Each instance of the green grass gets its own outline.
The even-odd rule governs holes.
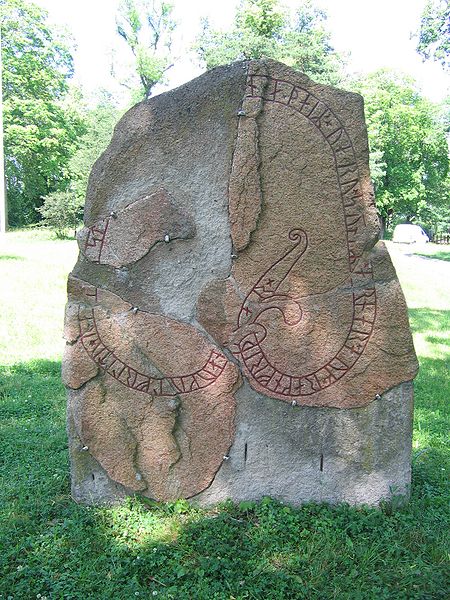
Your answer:
[[[310,504],[295,510],[271,500],[234,506],[230,502],[211,510],[201,510],[184,503],[154,504],[134,499],[117,508],[89,508],[76,505],[69,497],[69,470],[64,418],[65,396],[60,379],[61,333],[66,277],[77,255],[74,241],[54,241],[44,232],[10,232],[0,250],[0,303],[2,312],[0,340],[0,599],[102,599],[160,598],[213,600],[270,599],[448,599],[448,546],[449,496],[447,484],[449,462],[448,431],[449,283],[441,271],[448,264],[432,260],[412,269],[407,257],[389,243],[407,297],[421,368],[416,384],[412,501],[405,507],[395,502],[378,509]]]
[[[450,245],[430,243],[416,245],[414,244],[397,244],[393,245],[405,253],[412,254],[423,257],[447,261],[450,261]]]
[[[420,256],[432,258],[446,261],[450,261],[450,246],[441,244],[428,243],[417,251],[414,253]]]
[[[427,251],[415,253],[421,256],[426,257],[442,260],[446,261],[450,261],[450,250],[445,250],[441,249],[441,250],[430,249],[430,251],[429,252],[427,247]]]

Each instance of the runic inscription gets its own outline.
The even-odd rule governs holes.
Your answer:
[[[230,349],[240,362],[251,384],[268,395],[284,400],[315,394],[339,381],[353,367],[365,350],[373,331],[377,310],[377,299],[371,262],[363,259],[363,248],[358,242],[359,234],[363,232],[366,225],[361,206],[363,195],[354,147],[346,130],[333,111],[321,100],[309,91],[284,80],[253,74],[248,77],[246,97],[279,104],[288,107],[309,120],[325,139],[333,154],[345,226],[350,285],[352,290],[352,321],[344,344],[321,368],[309,373],[285,373],[276,368],[267,353],[264,342],[268,334],[266,328],[259,320],[263,313],[275,309],[281,312],[285,326],[295,326],[302,320],[302,308],[296,298],[278,291],[282,282],[288,278],[289,274],[308,248],[307,233],[299,229],[289,232],[289,239],[295,243],[294,247],[270,266],[253,287],[242,304]]]
[[[191,217],[183,210],[176,206],[171,196],[165,189],[161,188],[130,203],[125,207],[111,212],[109,217],[98,220],[88,227],[84,227],[78,234],[78,240],[81,251],[88,260],[94,263],[107,265],[118,268],[132,264],[141,259],[159,243],[164,242],[166,235],[171,239],[188,239],[194,235],[195,229]]]
[[[258,281],[244,300],[238,319],[238,327],[230,347],[232,352],[241,363],[250,381],[254,381],[270,395],[283,399],[314,394],[337,382],[352,368],[364,351],[372,333],[376,317],[376,292],[373,280],[373,269],[369,262],[363,263],[353,272],[351,280],[354,290],[352,295],[353,307],[352,323],[344,344],[334,356],[322,367],[314,372],[299,376],[281,372],[271,362],[264,349],[263,343],[267,335],[267,330],[258,320],[265,311],[276,309],[282,313],[284,322],[287,326],[298,324],[302,317],[301,305],[292,296],[277,293],[278,288],[307,249],[307,236],[302,230],[294,230],[289,233],[289,238],[296,241],[296,246],[271,266]],[[267,281],[271,282],[268,290]]]
[[[357,209],[364,196],[354,147],[349,135],[341,122],[332,110],[321,100],[309,91],[289,82],[263,75],[249,75],[247,86],[247,98],[258,98],[266,102],[273,102],[290,108],[307,118],[319,131],[331,149],[333,154],[339,186],[346,227],[349,266],[351,271],[355,268],[357,261],[362,257],[357,242],[358,234],[366,225],[363,213]]]
[[[100,263],[103,248],[106,239],[110,218],[109,218],[96,225],[90,227],[89,226],[84,249],[85,253],[93,262]]]
[[[219,352],[212,350],[203,367],[192,373],[184,375],[157,378],[146,375],[135,369],[119,358],[114,351],[104,343],[96,323],[95,312],[94,308],[83,310],[79,309],[78,316],[81,334],[81,342],[85,350],[92,360],[106,373],[128,388],[156,397],[163,396],[175,396],[192,392],[207,387],[216,381],[222,375],[228,360]]]
[[[408,484],[412,393],[410,382],[417,369],[403,296],[389,254],[379,238],[379,225],[370,177],[363,100],[360,95],[317,83],[283,64],[265,58],[220,67],[179,88],[132,107],[117,124],[110,145],[96,162],[90,175],[84,212],[85,225],[78,233],[79,258],[69,278],[62,377],[69,393],[67,414],[73,497],[82,503],[111,502],[136,493],[161,502],[185,498],[206,505],[225,500],[246,501],[268,496],[296,504],[304,501],[374,503]]]

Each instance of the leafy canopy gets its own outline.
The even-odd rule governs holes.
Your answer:
[[[450,70],[450,4],[449,0],[428,0],[422,15],[417,48],[418,53],[422,55],[424,59],[431,59],[441,63],[445,70]]]
[[[165,73],[172,67],[171,58],[172,37],[176,24],[171,18],[172,10],[172,4],[159,0],[122,0],[120,5],[117,20],[117,32],[125,41],[133,54],[135,71],[139,81],[139,92],[141,99],[150,97],[154,86],[163,80]]]
[[[326,14],[312,4],[311,0],[302,0],[294,14],[283,8],[278,0],[242,0],[237,10],[232,28],[226,32],[213,30],[206,19],[203,24],[203,30],[196,43],[196,50],[208,69],[237,60],[266,58],[273,58],[307,74],[322,83],[336,84],[340,82],[343,59],[333,49],[330,42],[330,35],[324,26]]]
[[[71,190],[60,191],[52,192],[45,197],[44,204],[37,209],[42,217],[42,224],[54,230],[57,238],[65,238],[67,229],[71,229],[75,232],[82,219],[83,211],[83,204],[75,194]]]
[[[80,138],[80,143],[79,147],[69,161],[69,169],[71,176],[71,188],[76,196],[83,202],[86,194],[88,179],[93,165],[108,145],[111,139],[113,132],[115,126],[121,116],[121,112],[115,107],[108,94],[104,94],[95,108],[89,110],[85,112],[84,117],[86,128],[84,135]]]
[[[83,116],[86,127],[86,131],[80,139],[80,145],[69,161],[68,167],[70,175],[70,182],[66,190],[53,192],[45,196],[43,206],[38,209],[43,219],[43,225],[50,227],[56,232],[57,237],[64,237],[68,229],[76,230],[82,219],[84,203],[88,180],[93,164],[108,145],[111,139],[114,127],[120,116],[120,112],[114,105],[108,95],[105,93],[96,107],[85,111]]]
[[[449,166],[448,149],[446,138],[445,124],[440,107],[423,98],[412,80],[387,70],[381,70],[364,77],[356,83],[355,88],[364,96],[366,117],[371,153],[371,171],[376,190],[377,208],[385,222],[395,216],[409,220],[427,218],[431,211],[448,202],[446,183]]]
[[[35,209],[40,203],[43,196],[66,185],[68,178],[68,163],[78,143],[78,137],[85,129],[74,104],[67,103],[65,99],[68,89],[68,79],[73,75],[73,62],[69,47],[62,37],[49,28],[46,23],[47,13],[39,7],[23,0],[0,0],[0,24],[2,31],[3,89],[5,165],[10,224],[16,225],[34,222],[38,216]]]

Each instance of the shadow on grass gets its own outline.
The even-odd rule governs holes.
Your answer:
[[[436,259],[446,261],[450,261],[450,252],[448,251],[437,251],[432,254],[428,254],[417,252],[414,253],[414,255],[429,259]]]
[[[449,360],[419,357],[420,370],[414,384],[415,394],[414,425],[416,438],[421,441],[421,446],[428,446],[438,448],[448,448],[448,432],[450,428],[450,422],[448,406],[448,400],[450,396],[450,384],[448,375],[450,366]]]
[[[26,259],[22,256],[10,255],[1,255],[0,253],[0,260],[11,261],[18,260],[22,261]]]
[[[409,311],[410,324],[413,332],[421,333],[430,332],[430,336],[425,338],[429,341],[432,341],[437,338],[441,339],[440,344],[447,337],[448,342],[450,345],[450,311],[424,308],[411,308]]]
[[[205,600],[365,598],[445,598],[445,520],[449,515],[443,468],[448,453],[439,444],[442,426],[433,416],[447,401],[437,393],[445,378],[444,361],[424,359],[415,400],[425,427],[431,428],[430,448],[415,459],[412,500],[407,507],[390,515],[375,509],[309,504],[296,510],[270,500],[236,506],[230,503],[206,511],[192,507],[185,502],[150,504],[133,498],[119,508],[92,508],[76,505],[69,496],[69,471],[64,412],[65,394],[60,379],[60,362],[41,360],[0,368],[0,548],[0,593],[3,597],[28,598],[103,599],[159,598],[182,600]],[[418,325],[427,329],[438,311],[427,311],[418,318]]]
[[[445,447],[448,443],[448,431],[450,427],[449,421],[448,400],[450,396],[450,379],[448,375],[450,368],[450,311],[420,308],[409,310],[410,322],[413,331],[424,335],[424,339],[431,344],[449,345],[449,352],[447,357],[441,359],[418,355],[420,367],[418,375],[415,381],[415,423],[416,437],[426,444],[432,444],[437,447]]]

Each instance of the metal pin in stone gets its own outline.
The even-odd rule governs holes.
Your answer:
[[[117,218],[117,212],[113,211],[110,213],[110,217],[111,217],[115,219]]]
[[[381,395],[380,394],[376,394],[375,397],[376,401],[377,400],[381,399]]]
[[[165,243],[169,243],[170,242],[170,238],[169,234],[166,234],[164,237],[164,241]]]
[[[139,310],[138,307],[133,307],[132,312],[134,313],[132,314],[137,314],[138,310]]]
[[[231,253],[231,258],[234,259],[238,258],[238,255],[233,253],[232,255]]]
[[[293,407],[298,405],[297,404],[296,400],[294,400],[291,402],[291,406]]]
[[[230,458],[230,456],[226,455],[224,455],[223,458],[224,461],[228,461]]]
[[[82,447],[82,451],[88,451],[88,446],[86,445]]]
[[[246,115],[245,111],[241,109],[241,111],[240,109],[237,113],[238,116],[246,116]]]

